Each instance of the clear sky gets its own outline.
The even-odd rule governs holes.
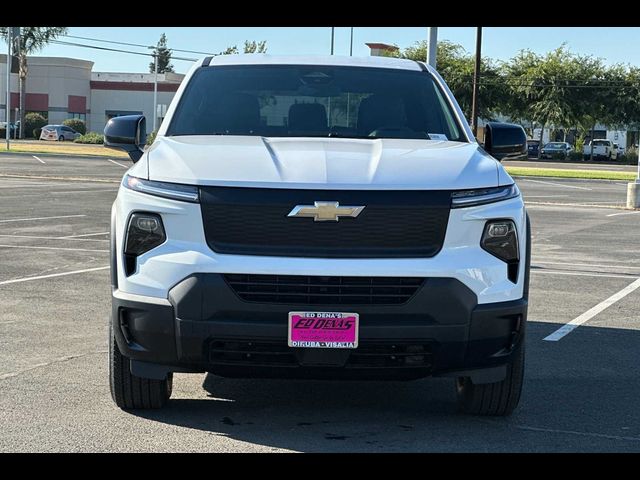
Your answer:
[[[166,33],[169,47],[216,53],[232,45],[242,46],[245,40],[267,40],[268,54],[328,54],[330,50],[330,27],[188,27],[145,27],[141,28],[121,27],[72,27],[68,30],[70,35],[150,45],[157,42],[162,32]],[[609,64],[624,63],[640,66],[640,27],[484,27],[483,32],[483,56],[499,59],[508,59],[522,49],[530,49],[538,53],[544,53],[566,43],[573,52],[601,57]],[[39,55],[72,57],[95,61],[94,71],[147,72],[150,59],[136,55],[103,51],[73,46],[49,45]],[[396,44],[402,48],[427,37],[427,28],[403,27],[356,27],[354,31],[353,54],[359,56],[370,55],[364,42],[380,42]],[[470,53],[475,50],[475,27],[439,27],[439,39],[447,39],[460,44]],[[349,27],[337,27],[335,34],[335,54],[349,55]],[[70,38],[60,38],[66,41],[145,52],[144,48],[111,45]],[[174,60],[176,72],[185,73],[191,62]],[[199,57],[193,54],[174,52],[174,56]]]

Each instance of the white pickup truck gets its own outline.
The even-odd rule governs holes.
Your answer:
[[[584,160],[589,160],[591,157],[591,149],[593,143],[593,159],[601,159],[603,158],[611,160],[616,160],[619,154],[618,145],[607,139],[596,139],[584,146],[583,152]]]
[[[160,408],[171,397],[173,372],[212,372],[221,376],[377,379],[407,380],[431,376],[453,376],[462,411],[483,415],[509,415],[518,403],[523,382],[530,259],[530,225],[523,200],[516,184],[497,159],[526,153],[526,135],[521,126],[488,122],[483,147],[478,144],[456,100],[438,73],[424,63],[391,58],[319,57],[286,57],[266,55],[219,55],[195,63],[174,98],[153,144],[145,150],[145,118],[139,115],[111,118],[105,129],[105,145],[127,151],[135,164],[126,172],[112,210],[111,234],[112,314],[110,330],[110,385],[114,402],[122,408]]]

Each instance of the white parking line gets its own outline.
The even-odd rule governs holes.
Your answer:
[[[530,179],[523,179],[529,182],[533,182],[542,184],[546,184],[556,186],[567,188],[579,189],[584,190],[593,190],[590,188],[585,187],[570,185],[568,185],[560,183],[545,181],[536,180]]]
[[[548,274],[561,275],[576,276],[595,277],[618,278],[630,279],[635,278],[635,275],[622,275],[616,274],[598,273],[576,272],[569,271],[549,270],[542,270],[532,269],[530,273],[541,274]]]
[[[110,268],[109,266],[101,266],[103,267],[98,267],[67,272],[64,272],[46,275],[30,277],[25,277],[3,281],[0,281],[0,286],[5,285],[43,279],[65,276],[83,273],[104,270]]]
[[[94,249],[70,248],[60,247],[34,246],[14,245],[0,244],[0,248],[7,248],[30,249],[55,250],[77,251],[90,252],[110,252],[106,249],[102,250]]]
[[[10,219],[0,220],[0,223],[19,222],[26,221],[45,220],[50,219],[71,218],[84,217],[87,215],[81,214],[76,215],[53,216],[47,217],[34,217],[28,218]]]
[[[34,159],[35,158],[38,161],[43,164],[46,164],[46,162],[42,160],[38,157],[34,155],[32,155]]]
[[[77,238],[45,236],[29,235],[9,234],[0,234],[0,237],[19,238],[43,239],[48,240],[71,240],[89,242],[89,241],[94,242],[108,242],[108,239],[99,239]]]
[[[640,213],[640,211],[634,211],[630,212],[626,212],[611,214],[606,215],[607,217],[611,217],[623,215],[631,215]]]
[[[106,160],[112,163],[120,166],[129,170],[130,166],[125,165],[113,160],[109,159]]]
[[[525,194],[525,201],[529,198],[554,198],[569,197],[569,195],[531,195]]]
[[[83,234],[77,235],[73,235],[61,237],[59,237],[65,239],[70,238],[75,238],[92,236],[103,235],[109,234],[111,232],[99,232],[97,233]]]
[[[640,266],[621,265],[607,264],[600,264],[578,263],[559,262],[553,261],[547,261],[540,259],[533,259],[532,261],[537,264],[554,265],[574,266],[585,267],[583,266],[590,267],[608,268],[621,269],[640,269]]]
[[[582,314],[569,322],[554,332],[543,339],[546,341],[557,341],[559,340],[607,308],[631,293],[640,287],[640,279],[636,279],[636,280],[621,290]]]

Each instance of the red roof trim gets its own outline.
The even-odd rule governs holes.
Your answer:
[[[92,80],[89,87],[93,90],[108,90],[131,91],[154,91],[154,83],[138,82],[125,82],[103,81],[98,81]],[[164,83],[158,83],[158,92],[176,92],[179,87],[179,84]]]

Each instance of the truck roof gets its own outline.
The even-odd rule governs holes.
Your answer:
[[[418,71],[425,69],[432,71],[431,67],[422,62],[419,63],[412,60],[378,56],[356,57],[332,55],[316,56],[315,55],[293,56],[262,54],[239,54],[237,55],[219,55],[211,57],[206,57],[199,61],[200,65],[220,66],[223,65],[313,65],[336,66],[349,66],[383,68],[387,68]]]

